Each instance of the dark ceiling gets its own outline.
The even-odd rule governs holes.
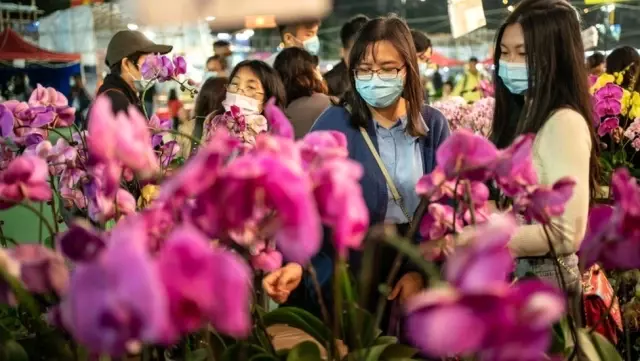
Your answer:
[[[417,26],[428,32],[447,32],[447,0],[334,0],[334,10],[330,18],[325,21],[326,26],[338,26],[346,19],[356,14],[361,13],[372,16],[393,12],[403,15],[409,19],[422,18],[433,18],[433,21],[426,20]],[[630,0],[618,5],[615,22],[621,25],[622,32],[619,42],[640,47],[640,0]],[[506,6],[502,0],[483,0],[484,7],[487,12],[488,26],[492,28],[497,27],[506,13]],[[70,6],[71,0],[36,0],[36,5],[47,13],[66,8]],[[604,14],[595,5],[589,13],[585,14],[584,18],[587,25],[594,25],[603,21]],[[583,1],[573,1],[573,5],[583,10],[585,6]],[[31,4],[31,0],[12,0],[27,5]],[[508,3],[514,3],[518,0],[508,0]]]

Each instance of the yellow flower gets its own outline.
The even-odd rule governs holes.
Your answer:
[[[633,92],[633,93],[630,100],[630,108],[628,117],[631,119],[635,119],[640,117],[640,93],[636,92]]]
[[[614,71],[613,76],[617,85],[621,85],[623,83],[624,79],[625,72],[623,71],[621,72],[615,72]]]
[[[151,202],[158,197],[160,188],[156,185],[153,185],[149,184],[142,188],[141,193],[141,195],[138,200],[138,206],[139,208],[143,208],[145,207]]]
[[[591,87],[590,92],[593,94],[597,90],[609,83],[614,83],[616,79],[613,75],[607,73],[603,73],[596,81],[595,84]]]
[[[631,94],[628,90],[624,89],[623,90],[623,95],[621,99],[621,114],[626,116],[627,114],[630,110],[630,106]]]

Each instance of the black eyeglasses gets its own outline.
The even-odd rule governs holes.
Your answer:
[[[259,92],[257,89],[249,87],[250,88],[241,88],[237,85],[239,84],[235,84],[231,83],[233,84],[228,84],[226,87],[227,91],[231,93],[236,93],[242,92],[242,94],[249,97],[253,97],[257,95],[264,95],[264,93],[263,92]]]
[[[378,77],[378,78],[384,81],[392,80],[397,78],[404,66],[399,68],[387,69],[380,69],[376,70],[368,69],[358,69],[354,70],[354,74],[356,79],[363,81],[368,81],[373,79],[375,73]]]

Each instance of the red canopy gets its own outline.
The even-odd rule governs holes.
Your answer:
[[[21,36],[11,29],[7,28],[0,35],[0,60],[7,60],[24,59],[28,61],[40,61],[67,62],[80,61],[80,54],[66,53],[59,53],[48,51],[27,42]]]
[[[439,66],[445,66],[450,67],[455,66],[459,66],[464,64],[464,62],[456,59],[449,58],[437,52],[433,51],[431,58],[431,63],[435,64]]]

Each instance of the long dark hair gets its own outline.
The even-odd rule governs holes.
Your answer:
[[[622,46],[613,50],[606,59],[607,73],[612,74],[624,70],[629,67],[623,78],[623,81],[621,85],[624,89],[629,89],[633,86],[633,91],[640,91],[640,81],[638,81],[638,75],[640,75],[640,55],[637,50],[629,46]]]
[[[351,108],[351,121],[353,126],[367,128],[372,115],[365,101],[355,90],[355,71],[365,57],[369,47],[380,41],[388,41],[392,43],[402,57],[405,63],[405,85],[402,97],[407,101],[407,115],[408,119],[407,132],[414,136],[421,136],[427,134],[420,115],[423,104],[423,96],[418,69],[416,51],[409,27],[402,19],[394,16],[371,19],[360,31],[350,52],[348,74],[351,85],[351,89],[346,93],[342,102],[343,107],[347,105]]]
[[[297,47],[293,47],[282,50],[276,58],[273,66],[280,76],[283,82],[286,94],[287,105],[299,98],[318,93],[326,94],[328,92],[327,87],[323,80],[317,74],[317,59],[305,50]]]
[[[252,71],[260,81],[264,90],[264,103],[265,103],[272,98],[275,98],[275,104],[283,110],[286,105],[286,95],[284,86],[278,74],[274,69],[264,62],[259,60],[246,60],[237,64],[232,71],[228,79],[231,82],[239,70],[246,67]],[[217,111],[218,113],[222,113],[225,111],[221,104]]]
[[[588,76],[584,63],[584,50],[581,36],[579,15],[574,7],[564,0],[524,0],[513,11],[499,30],[497,36],[494,56],[495,72],[495,107],[492,130],[490,137],[498,147],[503,148],[511,144],[517,135],[525,133],[538,133],[553,113],[562,108],[569,108],[583,115],[591,134],[592,146],[590,164],[590,188],[592,197],[596,194],[599,172],[598,154],[599,142],[593,129],[592,102],[589,92]],[[522,26],[526,51],[527,68],[529,69],[528,90],[526,98],[511,94],[499,76],[500,44],[506,27],[516,23]]]
[[[222,77],[214,77],[206,80],[202,85],[195,102],[194,110],[194,114],[197,118],[201,118],[203,119],[221,106],[221,104],[225,97],[226,92],[225,87],[228,82],[228,78]]]

